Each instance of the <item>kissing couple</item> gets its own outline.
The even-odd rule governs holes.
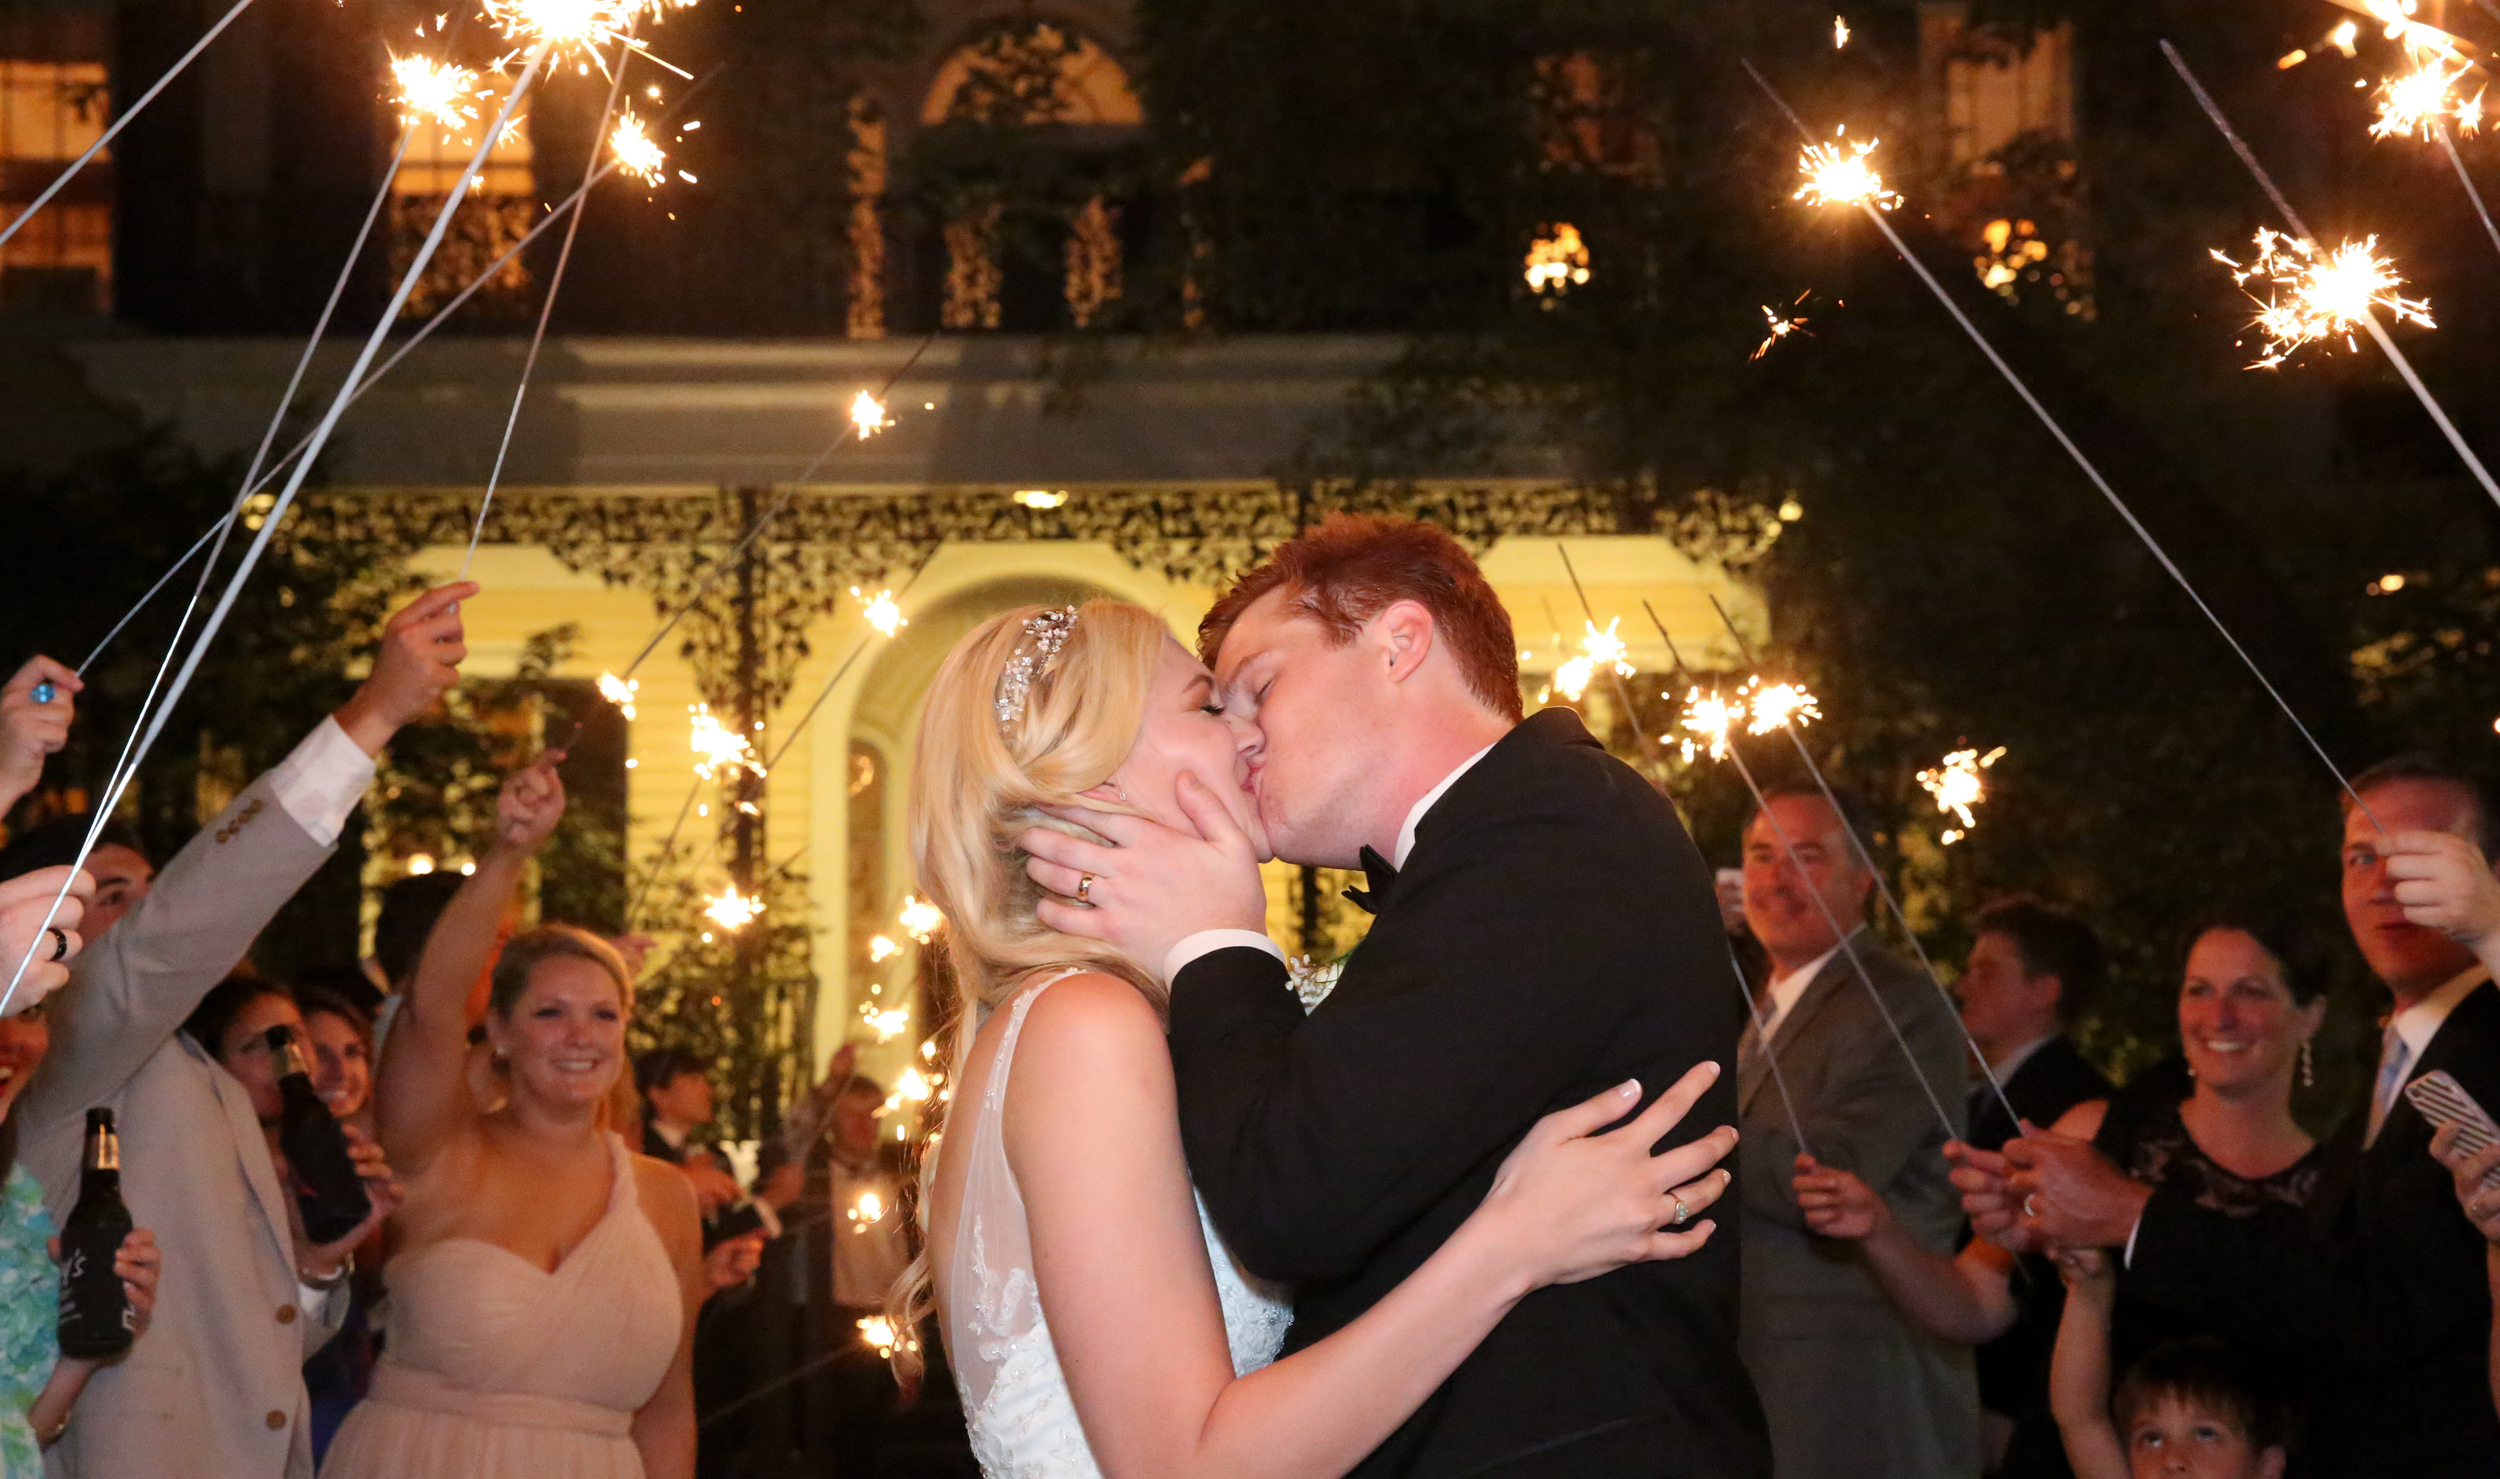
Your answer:
[[[942,909],[965,1009],[955,1030],[952,1116],[928,1172],[924,1253],[896,1290],[899,1329],[937,1312],[981,1469],[991,1479],[1768,1476],[1764,1419],[1737,1351],[1738,1245],[1702,1216],[1730,1184],[1735,1050],[1746,1008],[1726,951],[1709,871],[1668,803],[1559,707],[1524,720],[1511,622],[1464,548],[1430,524],[1339,515],[1282,547],[1212,608],[1194,659],[1151,611],[1117,601],[1003,613],[954,647],[926,699],[910,793],[909,837],[920,889]],[[1265,858],[1366,871],[1372,929],[1308,1015],[1266,921],[1259,865]]]

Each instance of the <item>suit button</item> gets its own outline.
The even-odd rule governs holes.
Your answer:
[[[292,1303],[279,1306],[276,1312],[276,1320],[282,1324],[292,1324],[297,1317],[298,1311]]]
[[[272,1430],[282,1429],[286,1425],[287,1419],[284,1413],[273,1409],[267,1415],[265,1420],[268,1428]]]

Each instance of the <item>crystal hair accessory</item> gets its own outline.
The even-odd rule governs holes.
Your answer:
[[[1040,612],[1023,623],[1023,636],[1003,669],[997,686],[996,711],[1002,730],[1012,725],[1024,712],[1034,681],[1043,675],[1068,638],[1079,616],[1076,606]]]

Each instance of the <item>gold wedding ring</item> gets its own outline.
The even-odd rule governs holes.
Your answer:
[[[1082,904],[1090,905],[1089,892],[1096,878],[1088,872],[1081,875],[1075,894],[1076,900]]]

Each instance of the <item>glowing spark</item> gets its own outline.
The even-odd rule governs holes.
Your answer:
[[[898,917],[899,925],[920,944],[927,945],[935,931],[945,922],[943,913],[932,903],[907,894]]]
[[[660,183],[665,165],[665,156],[659,145],[651,138],[646,124],[628,107],[614,126],[609,137],[609,147],[618,167],[626,173],[653,185]]]
[[[884,1219],[887,1209],[883,1199],[875,1190],[864,1190],[846,1214],[855,1234],[864,1234]]]
[[[610,672],[602,671],[597,680],[597,687],[601,696],[617,708],[627,720],[636,718],[635,700],[638,689],[638,680],[622,679]]]
[[[861,1318],[857,1323],[863,1342],[890,1361],[899,1350],[915,1352],[921,1348],[917,1339],[899,1335],[892,1321],[883,1314]]]
[[[1964,837],[1975,824],[1972,808],[1985,802],[1988,792],[1983,772],[2007,753],[2002,745],[1984,755],[1972,747],[1947,754],[1937,768],[1918,771],[1916,780],[1934,799],[1940,812],[1957,816],[1961,828],[1947,830],[1939,839],[1948,846]]]
[[[902,1100],[910,1102],[924,1102],[935,1092],[935,1085],[916,1067],[907,1067],[897,1079],[896,1096]]]
[[[1611,667],[1619,677],[1630,678],[1636,671],[1628,661],[1628,649],[1617,634],[1619,619],[1611,620],[1608,628],[1601,633],[1592,623],[1584,623],[1587,632],[1582,640],[1582,654],[1567,661],[1556,670],[1552,680],[1554,689],[1572,701],[1578,701],[1593,677],[1603,668]]]
[[[1841,153],[1845,141],[1836,138],[1833,143],[1808,145],[1802,152],[1800,166],[1806,178],[1793,197],[1815,205],[1835,204],[1869,206],[1889,210],[1901,204],[1901,195],[1885,188],[1879,175],[1865,161],[1881,140],[1846,142],[1848,154]]]
[[[436,861],[431,855],[423,853],[411,854],[406,863],[406,871],[409,876],[421,876],[433,873],[436,867]]]
[[[719,781],[742,770],[760,778],[765,774],[765,768],[748,737],[731,729],[710,713],[708,704],[690,705],[690,748],[697,758],[694,769],[706,778]]]
[[[2267,336],[2266,352],[2250,367],[2272,369],[2305,345],[2341,336],[2350,348],[2352,331],[2371,322],[2373,308],[2383,308],[2399,320],[2435,328],[2427,301],[2399,296],[2402,281],[2389,262],[2375,253],[2375,236],[2347,242],[2323,256],[2314,244],[2261,227],[2255,237],[2257,255],[2245,266],[2217,250],[2211,255],[2229,267],[2244,290],[2253,279],[2263,279],[2272,291],[2264,297],[2249,293],[2261,309],[2253,323]]]
[[[2348,60],[2357,54],[2356,43],[2359,29],[2356,22],[2347,19],[2332,29],[2327,37],[2328,43],[2336,47]]]
[[[2389,572],[2381,577],[2369,587],[2371,594],[2391,594],[2402,590],[2408,583],[2407,577],[2401,572]]]
[[[1768,334],[1749,358],[1756,360],[1762,358],[1779,340],[1802,329],[1808,321],[1805,316],[1786,317],[1768,305],[1763,305],[1762,309],[1768,328]],[[1792,308],[1803,303],[1808,294],[1800,294]]]
[[[1851,38],[1851,31],[1844,17],[1835,15],[1833,25],[1833,43],[1836,50],[1845,48]]]
[[[849,415],[858,436],[865,439],[894,424],[879,401],[865,389],[859,391],[851,405]]]
[[[864,618],[882,635],[891,638],[909,622],[901,613],[890,589],[878,591],[873,597],[865,594],[856,586],[850,589],[851,595],[862,602]]]
[[[1017,490],[1012,496],[1015,502],[1027,508],[1046,511],[1060,508],[1068,502],[1069,495],[1064,491],[1036,489]]]
[[[923,1060],[934,1062],[937,1051],[937,1045],[935,1039],[927,1039],[921,1043],[919,1053]]]
[[[1559,295],[1571,286],[1585,284],[1590,280],[1589,253],[1574,224],[1563,223],[1543,228],[1549,233],[1533,239],[1525,260],[1525,280],[1533,292],[1543,294],[1550,289]]]
[[[2436,137],[2444,119],[2455,119],[2461,132],[2471,134],[2479,128],[2482,112],[2481,93],[2467,101],[2453,97],[2454,85],[2467,74],[2463,66],[2452,72],[2437,59],[2424,58],[2414,71],[2387,80],[2382,86],[2378,115],[2368,131],[2373,138],[2414,136],[2428,141]]]
[[[888,937],[879,935],[872,938],[869,948],[872,963],[881,963],[899,951],[900,947]]]
[[[1713,759],[1723,759],[1728,753],[1731,732],[1743,717],[1743,700],[1729,700],[1714,692],[1706,694],[1697,686],[1688,692],[1682,728],[1703,742],[1700,747]],[[1684,758],[1690,762],[1696,750],[1695,738],[1687,737],[1682,742]]]
[[[720,895],[708,897],[703,914],[723,929],[738,930],[762,915],[765,907],[760,897],[743,895],[733,882]]]
[[[404,126],[413,127],[426,122],[446,131],[457,131],[477,120],[476,100],[484,94],[475,70],[417,55],[391,56],[391,67]]]
[[[1784,683],[1753,689],[1748,704],[1751,716],[1747,732],[1759,736],[1797,724],[1809,723],[1822,717],[1815,697],[1800,685]]]
[[[557,53],[569,50],[593,52],[624,37],[641,13],[660,9],[641,0],[483,0],[484,15],[518,45],[544,46]]]
[[[872,1007],[863,1008],[863,1017],[875,1034],[879,1045],[888,1042],[908,1029],[910,1016],[908,1008],[894,1008],[880,1011]]]

